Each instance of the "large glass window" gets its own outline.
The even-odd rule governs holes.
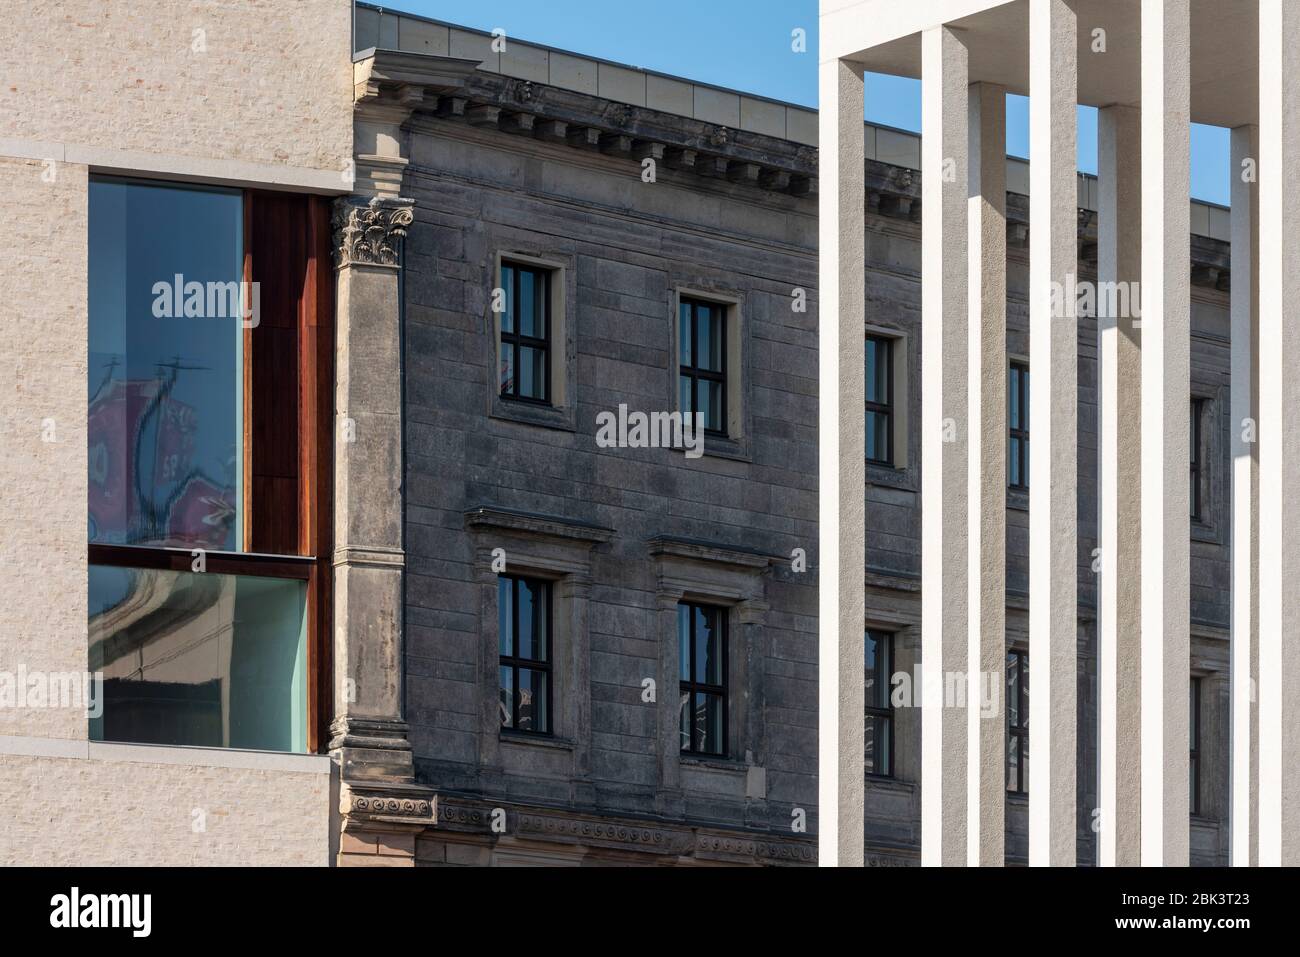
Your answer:
[[[873,463],[892,467],[894,460],[893,437],[894,426],[893,413],[894,404],[893,367],[894,339],[877,336],[867,336],[865,342],[865,396],[866,459]]]
[[[893,775],[893,710],[890,697],[893,663],[894,637],[891,633],[868,630],[865,637],[866,674],[865,697],[865,769],[868,774],[889,777]]]
[[[724,757],[727,750],[727,614],[724,608],[685,602],[678,604],[681,752]]]
[[[706,433],[725,435],[727,431],[727,310],[725,305],[681,298],[679,313],[679,410],[686,416],[700,413]]]
[[[501,271],[502,290],[504,294],[504,310],[501,315],[500,389],[502,397],[540,403],[549,403],[551,395],[550,364],[551,295],[550,290],[551,274],[549,270],[504,262]]]
[[[502,576],[498,580],[499,693],[501,726],[515,731],[543,734],[551,733],[551,667],[552,651],[551,628],[551,583],[537,579]]]
[[[1014,793],[1027,793],[1029,781],[1029,680],[1028,657],[1026,652],[1014,651],[1007,654],[1007,723],[1008,727],[1007,746],[1007,790]]]
[[[292,751],[315,750],[331,709],[318,638],[329,610],[329,496],[333,311],[327,200],[314,197],[97,177],[89,185],[88,589],[89,668],[104,674],[104,712],[90,723],[93,740]]]
[[[1008,483],[1012,488],[1026,489],[1029,483],[1029,371],[1026,363],[1012,362],[1009,369],[1008,388],[1008,418],[1009,426],[1008,449]]]

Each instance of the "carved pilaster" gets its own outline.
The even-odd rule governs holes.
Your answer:
[[[399,244],[413,220],[414,201],[410,199],[381,197],[375,196],[362,205],[344,198],[336,202],[333,219],[336,263],[340,268],[352,265],[370,265],[396,268],[399,264]]]

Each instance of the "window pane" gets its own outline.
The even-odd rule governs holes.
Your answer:
[[[708,396],[707,407],[707,417],[705,421],[706,428],[720,432],[725,431],[725,424],[722,419],[723,401],[723,383],[715,381],[702,382],[702,392],[706,387]]]
[[[1019,790],[1019,738],[1015,735],[1009,735],[1008,744],[1007,773],[1007,790],[1012,792]]]
[[[236,190],[197,189],[93,179],[89,185],[88,346],[88,395],[89,541],[95,542],[235,550],[242,548],[242,374],[243,302],[242,195]]]
[[[889,363],[892,344],[886,340],[869,337],[866,341],[865,395],[866,401],[887,405],[891,402],[889,376]]]
[[[866,411],[866,456],[873,461],[886,463],[889,459],[889,439],[890,417],[885,413],[874,411]]]
[[[1198,737],[1199,696],[1200,684],[1198,679],[1193,678],[1190,683],[1189,694],[1189,712],[1190,750],[1197,750],[1199,746]]]
[[[876,718],[868,714],[865,718],[864,731],[865,738],[864,749],[864,771],[869,774],[879,774],[878,762],[880,758],[878,751],[878,736],[877,732],[878,726]]]
[[[690,625],[691,609],[689,605],[679,604],[677,609],[678,613],[677,620],[679,647],[679,676],[681,681],[690,681],[692,677],[690,669],[691,662],[690,655]]]
[[[1008,445],[1008,480],[1010,485],[1017,486],[1023,485],[1023,477],[1020,471],[1020,441],[1018,437],[1010,437]]]
[[[543,627],[545,611],[544,584],[526,579],[517,579],[519,628],[518,626],[516,657],[528,659],[539,659],[539,650],[538,633]]]
[[[705,380],[698,380],[696,384],[696,397],[699,404],[697,409],[693,410],[700,413],[705,429],[716,429],[717,413],[712,404],[712,390],[708,387],[712,384]]]
[[[541,400],[546,400],[546,351],[522,345],[519,351],[519,396]]]
[[[715,695],[696,692],[695,696],[696,746],[695,750],[702,753],[719,754],[724,752],[722,727],[723,723],[722,697]]]
[[[679,407],[685,417],[692,414],[694,410],[692,400],[692,388],[693,380],[689,377],[684,375],[679,377]]]
[[[875,741],[879,761],[874,773],[885,775],[891,774],[891,767],[892,757],[890,747],[890,741],[891,719],[877,716],[875,720]]]
[[[692,715],[690,706],[691,696],[689,692],[681,692],[679,702],[680,749],[689,752],[692,739],[691,723]]]
[[[500,382],[502,394],[513,394],[515,374],[514,363],[515,347],[510,343],[502,343],[500,362]]]
[[[503,332],[515,332],[515,321],[516,310],[514,299],[514,279],[515,271],[512,266],[504,265],[502,269],[502,288],[504,292],[504,311],[501,318]]]
[[[710,371],[720,371],[721,347],[720,349],[721,324],[718,318],[718,311],[713,307],[698,304],[697,309],[696,336],[696,366]]]
[[[1017,727],[1019,723],[1019,682],[1017,662],[1017,656],[1013,654],[1008,654],[1007,659],[1006,698],[1009,727]]]
[[[543,671],[521,668],[518,671],[518,730],[545,733],[549,732],[549,709],[547,673]]]
[[[498,580],[498,612],[499,654],[505,656],[513,656],[513,650],[514,646],[513,637],[514,624],[513,620],[512,579],[501,576]]]
[[[520,334],[528,336],[539,337],[543,335],[539,328],[536,317],[538,306],[538,290],[536,286],[536,274],[531,271],[520,269],[519,274],[519,308],[518,312],[520,327]]]
[[[878,397],[881,386],[877,370],[877,353],[879,345],[877,340],[869,338],[865,340],[865,393],[866,401],[881,401]]]
[[[679,360],[681,365],[689,366],[693,364],[692,358],[694,353],[692,340],[691,323],[692,305],[688,302],[681,302],[679,309]]]
[[[878,707],[879,690],[878,657],[880,642],[875,633],[868,631],[865,638],[866,679],[864,700],[867,707]]]
[[[102,715],[89,721],[91,740],[297,752],[306,751],[307,712],[305,582],[270,578],[91,566],[88,575],[88,670],[104,674]]]
[[[510,728],[514,727],[513,717],[514,697],[514,672],[512,668],[503,666],[499,668],[500,689],[499,696],[499,709],[502,727]]]
[[[1022,728],[1029,728],[1030,724],[1029,699],[1030,687],[1030,679],[1029,662],[1027,654],[1021,654],[1020,659],[1019,678],[1021,685],[1020,719],[1019,724]]]
[[[722,665],[723,643],[721,632],[721,622],[722,612],[716,608],[695,607],[695,682],[722,686],[723,682],[723,670]]]
[[[1020,368],[1012,366],[1009,373],[1008,386],[1008,405],[1009,427],[1015,429],[1020,428]]]

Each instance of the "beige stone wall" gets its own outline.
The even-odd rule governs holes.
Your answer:
[[[78,756],[33,755],[0,753],[0,779],[5,797],[4,825],[0,829],[0,865],[96,865],[325,866],[329,863],[331,778],[327,756],[266,756],[243,753],[105,745],[93,746],[94,755],[83,744]],[[0,751],[23,749],[14,739],[0,739]],[[69,755],[77,749],[62,748]]]
[[[159,0],[106,3],[101,0],[30,0],[5,21],[8,66],[0,94],[0,153],[60,158],[64,147],[70,160],[99,163],[103,153],[139,153],[258,165],[280,169],[315,170],[338,176],[352,154],[350,0]],[[148,161],[125,156],[112,164],[149,166]],[[89,161],[76,150],[91,150]]]

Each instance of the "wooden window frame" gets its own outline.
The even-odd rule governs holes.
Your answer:
[[[307,681],[307,753],[324,753],[333,709],[332,643],[333,445],[335,302],[330,200],[325,197],[267,191],[243,190],[243,281],[260,283],[258,322],[243,329],[243,473],[240,479],[244,505],[243,552],[204,551],[205,573],[300,580],[306,582]],[[88,543],[89,565],[192,572],[191,549]]]
[[[866,463],[891,468],[895,467],[895,372],[894,368],[896,339],[886,336],[868,333],[864,341],[876,343],[878,348],[884,348],[886,352],[885,373],[886,378],[884,391],[886,398],[886,402],[864,401],[864,416],[868,411],[885,417],[886,451],[886,459],[876,459],[867,454]]]
[[[681,343],[678,344],[679,379],[685,377],[690,384],[691,414],[699,410],[698,394],[701,381],[719,383],[721,400],[718,418],[723,428],[714,429],[705,424],[704,434],[727,439],[730,433],[729,423],[728,340],[731,308],[730,304],[684,295],[679,297],[679,325],[681,307],[687,307],[690,313],[689,328],[691,363],[681,363]],[[719,371],[700,368],[697,363],[698,329],[698,311],[701,307],[715,311],[721,320],[720,324]]]
[[[498,319],[499,332],[502,354],[509,350],[512,357],[512,374],[509,392],[497,386],[502,399],[549,407],[553,406],[552,359],[552,269],[503,258],[501,265],[502,273],[507,269],[513,270],[510,302],[514,306],[513,331],[506,332],[504,311]],[[525,272],[532,274],[535,280],[534,293],[535,301],[540,298],[542,305],[543,337],[527,336],[522,333],[519,313],[521,276]],[[520,370],[520,357],[523,348],[531,348],[542,353],[544,371],[544,393],[542,398],[519,394]],[[539,279],[542,287],[540,297],[535,284]]]
[[[501,731],[511,734],[548,737],[553,736],[555,705],[554,696],[553,663],[555,659],[554,640],[554,590],[552,581],[531,576],[502,574],[497,579],[510,582],[511,619],[511,647],[515,653],[510,655],[498,654],[499,668],[509,668],[512,672],[511,722],[509,726],[502,724]],[[534,588],[540,587],[546,595],[546,613],[544,622],[546,659],[526,658],[518,656],[519,587],[524,581]],[[520,669],[544,672],[546,680],[546,727],[542,729],[519,728],[519,689],[518,674]],[[541,626],[535,613],[532,618],[534,630],[534,647],[538,647],[536,630]],[[497,685],[499,698],[500,680],[498,671]]]
[[[680,673],[680,646],[682,635],[678,623],[679,694],[689,694],[690,733],[687,737],[687,747],[680,748],[680,753],[703,758],[727,758],[730,748],[730,726],[728,685],[729,673],[729,609],[723,606],[685,600],[678,602],[688,608],[688,646],[689,678],[681,678]],[[722,683],[717,685],[698,680],[696,673],[696,609],[715,612],[718,616],[721,657],[720,668]],[[721,736],[721,751],[701,751],[696,746],[696,717],[694,707],[694,693],[708,694],[719,698],[722,719]]]

